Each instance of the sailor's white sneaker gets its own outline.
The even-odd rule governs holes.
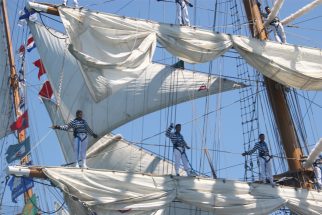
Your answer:
[[[87,159],[83,160],[82,164],[82,168],[88,168],[86,164],[86,160]]]
[[[78,162],[76,162],[75,167],[78,168],[80,167]]]

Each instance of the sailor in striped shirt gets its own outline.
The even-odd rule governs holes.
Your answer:
[[[187,0],[175,0],[177,9],[177,19],[179,24],[183,26],[190,26],[190,22],[188,13],[188,9],[187,6],[192,7],[194,6]]]
[[[177,176],[179,176],[180,159],[181,160],[182,160],[183,165],[186,172],[188,176],[191,175],[193,175],[191,171],[191,170],[187,156],[185,152],[185,149],[190,149],[190,147],[188,146],[180,132],[181,130],[181,125],[179,124],[178,123],[175,127],[175,132],[171,132],[173,128],[173,124],[171,122],[171,124],[166,131],[166,137],[170,138],[170,139],[173,144],[173,151],[175,159],[175,171]]]
[[[282,43],[286,43],[286,37],[284,28],[278,17],[275,17],[269,24],[270,28],[274,33],[275,38],[277,42]],[[268,6],[266,7],[265,8],[266,14],[264,13],[261,14],[266,18],[268,17],[271,12],[271,10]]]
[[[265,183],[269,183],[273,184],[274,183],[273,180],[271,166],[271,156],[270,156],[267,144],[265,141],[265,136],[264,134],[260,134],[259,136],[259,140],[252,149],[241,154],[244,156],[253,154],[256,151],[258,151],[259,171],[259,180]]]
[[[87,134],[91,135],[95,138],[97,138],[97,136],[89,127],[87,123],[83,118],[82,120],[83,113],[81,110],[77,110],[76,114],[76,118],[67,124],[59,126],[60,125],[53,125],[52,128],[57,129],[68,131],[69,129],[73,129],[74,141],[74,150],[76,159],[76,163],[75,166],[79,168],[79,163],[81,159],[82,161],[82,166],[83,168],[87,168],[86,161],[86,152],[88,141]]]

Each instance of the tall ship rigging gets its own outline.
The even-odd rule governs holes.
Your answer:
[[[306,92],[300,93],[297,89],[320,91],[321,87],[321,49],[307,46],[295,45],[288,38],[288,44],[273,42],[261,35],[263,27],[258,6],[255,1],[244,1],[244,5],[237,1],[214,1],[215,9],[208,9],[195,1],[194,23],[193,27],[166,24],[167,20],[153,19],[148,12],[148,19],[138,19],[134,14],[115,14],[82,8],[73,8],[28,2],[26,9],[30,13],[39,13],[39,22],[28,21],[28,27],[34,40],[54,95],[55,99],[41,98],[54,125],[66,123],[74,118],[76,110],[82,109],[90,125],[99,134],[100,140],[90,139],[87,153],[89,169],[70,168],[75,160],[73,156],[72,133],[56,132],[65,159],[64,167],[42,167],[34,168],[10,166],[9,173],[19,176],[25,174],[47,179],[62,191],[71,214],[86,214],[90,213],[105,214],[204,214],[267,214],[285,206],[297,214],[319,214],[321,210],[321,194],[314,190],[312,170],[301,163],[318,140],[318,132],[312,141],[308,136],[303,119],[314,113],[312,105],[320,106]],[[223,174],[221,166],[227,166],[227,157],[238,156],[255,145],[259,133],[264,131],[268,134],[271,152],[274,156],[274,173],[276,179],[284,179],[279,187],[256,183],[258,177],[257,156],[246,157],[236,168],[245,168],[236,180],[229,180],[229,171]],[[186,128],[190,128],[191,164],[198,177],[175,176],[172,161],[172,145],[164,138],[164,131],[170,122],[183,121]],[[221,127],[225,120],[222,115],[223,110],[234,104],[241,104],[239,121],[242,129],[237,140],[226,142]],[[206,10],[213,18],[212,29],[217,31],[205,30],[197,24],[198,10]],[[60,14],[65,29],[62,34],[49,23],[57,19],[42,13],[46,12]],[[227,105],[222,104],[223,96],[231,96],[235,91],[241,97]],[[229,63],[236,64],[237,75],[224,71]],[[109,132],[129,130],[130,136],[113,135]],[[158,4],[167,8],[171,6],[170,2],[149,2],[148,6]],[[156,130],[149,130],[152,135],[144,133],[151,124],[159,124]],[[179,104],[190,100],[192,108],[188,112],[185,106]],[[214,164],[216,173],[211,178],[210,164]],[[276,1],[272,10],[276,10],[284,1]],[[232,23],[219,21],[219,17],[232,19]],[[208,69],[197,65],[210,62]],[[235,124],[237,119],[231,117],[228,124]],[[260,73],[274,80],[274,82],[261,77]],[[236,131],[230,128],[229,135],[234,136]],[[134,123],[130,127],[124,124],[139,119]],[[307,110],[301,110],[299,105],[306,105]],[[230,7],[230,13],[221,11]],[[108,4],[98,2],[96,6]],[[249,25],[251,30],[243,31]],[[319,0],[313,6],[319,6]],[[208,72],[196,72],[203,69]],[[267,93],[265,88],[272,88]],[[226,148],[229,143],[233,148]]]

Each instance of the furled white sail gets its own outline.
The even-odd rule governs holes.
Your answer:
[[[309,214],[318,215],[322,209],[322,194],[318,192],[301,189],[297,190],[293,188],[279,187],[274,188],[269,185],[257,184],[250,184],[243,182],[232,181],[228,180],[185,177],[158,176],[101,170],[87,169],[61,168],[45,168],[43,170],[47,177],[70,197],[74,197],[84,203],[94,212],[98,214],[117,214],[117,212],[126,212],[126,214],[150,214],[154,211],[164,208],[171,202],[175,200],[195,206],[199,208],[219,215],[238,214],[242,215],[251,214],[265,215],[270,213],[281,207],[286,206],[300,214]]]
[[[239,36],[232,36],[234,47],[245,60],[249,64],[266,76],[284,85],[307,90],[322,90],[322,51],[319,49],[310,48],[299,46],[285,44],[281,44],[274,42],[261,41],[256,39]]]
[[[273,79],[278,82],[291,87],[308,90],[322,90],[321,59],[322,51],[317,49],[286,44],[281,45],[275,42],[267,41],[263,42],[258,40],[241,36],[231,36],[188,27],[183,27],[142,20],[136,20],[132,18],[120,17],[115,15],[93,12],[85,10],[76,10],[68,8],[62,8],[60,11],[72,44],[75,47],[73,39],[80,34],[86,35],[75,41],[83,39],[82,44],[87,42],[86,37],[101,37],[101,40],[97,38],[97,42],[94,48],[88,46],[88,51],[84,50],[89,56],[98,47],[100,43],[104,43],[105,37],[115,31],[123,34],[119,37],[122,43],[127,41],[122,39],[127,31],[132,31],[135,27],[141,31],[149,32],[157,35],[156,39],[160,43],[172,54],[190,63],[199,63],[209,61],[222,54],[230,48],[234,47],[248,63],[266,76]],[[91,90],[92,94],[100,89],[93,89],[106,86],[101,81],[102,74],[96,74],[82,70],[84,76],[87,81],[87,85]],[[277,10],[282,5],[283,1],[278,1],[274,7]],[[82,65],[84,60],[76,56],[75,49],[72,52],[80,61]],[[97,31],[101,32],[98,36]],[[108,47],[103,46],[104,50]],[[96,100],[101,98],[95,97]],[[98,95],[103,97],[103,94]]]
[[[122,88],[127,83],[139,77],[142,72],[148,67],[151,62],[156,45],[156,33],[145,30],[144,24],[147,22],[140,22],[140,29],[129,21],[125,21],[121,26],[111,20],[108,24],[106,19],[99,14],[97,14],[82,10],[81,11],[65,8],[61,10],[61,16],[66,30],[69,36],[71,42],[69,49],[73,55],[80,63],[84,76],[92,84],[89,86],[95,86],[95,89],[90,88],[97,101],[98,101]],[[106,29],[105,24],[113,27]],[[71,13],[64,13],[65,10]]]
[[[79,74],[80,67],[77,60],[70,54],[66,48],[67,46],[64,40],[57,37],[64,37],[64,34],[52,31],[51,35],[44,26],[33,23],[29,23],[30,29],[34,37],[40,55],[45,67],[56,96],[60,102],[59,106],[64,121],[67,122],[74,119],[77,108],[83,110],[85,119],[87,119],[89,126],[97,133],[102,136],[122,125],[139,117],[172,105],[195,99],[216,93],[222,92],[239,88],[244,87],[233,81],[202,73],[179,69],[159,64],[151,64],[148,68],[139,78],[134,81],[129,83],[126,87],[98,103],[94,102],[86,86],[83,77]],[[59,93],[60,85],[62,93]],[[88,141],[93,142],[93,138]]]
[[[181,28],[178,26],[164,24],[143,20],[137,20],[114,15],[94,12],[86,10],[76,10],[64,7],[60,9],[60,14],[69,37],[70,41],[69,49],[72,54],[80,63],[81,67],[81,71],[87,81],[87,85],[95,100],[99,101],[120,89],[126,84],[137,78],[144,72],[153,70],[155,66],[151,66],[152,57],[156,46],[157,39],[169,52],[190,63],[200,63],[209,61],[227,51],[231,46],[231,42],[229,36],[224,34],[218,34],[206,31],[189,28]]]
[[[10,77],[9,79],[10,72],[10,68],[8,58],[8,54],[7,45],[4,27],[2,11],[0,13],[0,138],[1,138],[11,133],[10,126],[13,121],[14,112],[13,107],[13,103],[10,96]]]
[[[322,3],[322,0],[315,0],[313,1],[307,5],[303,7],[296,12],[285,18],[281,21],[283,25],[289,24],[289,23],[303,15],[313,9],[318,6]]]

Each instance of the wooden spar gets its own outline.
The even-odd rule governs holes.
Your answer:
[[[29,9],[33,9],[40,12],[44,12],[49,14],[59,16],[59,14],[58,7],[55,5],[44,3],[38,3],[32,2],[28,2],[27,4],[27,8]]]
[[[19,86],[15,65],[15,61],[12,48],[10,29],[9,24],[8,17],[6,0],[2,0],[1,3],[2,10],[5,28],[5,30],[8,54],[10,69],[10,84],[13,91],[13,96],[14,106],[16,117],[17,118],[21,115],[22,115],[19,110],[20,99],[19,92]],[[19,143],[21,143],[25,140],[26,136],[26,132],[27,131],[23,130],[19,132],[18,133],[18,139]],[[32,189],[29,189],[25,195],[25,202],[29,201],[29,196],[32,196]],[[25,156],[25,157],[21,159],[21,164],[25,164],[29,161],[28,156]]]
[[[43,179],[47,179],[47,176],[43,173],[42,168],[43,167],[36,167],[18,166],[8,166],[7,170],[7,174],[10,175],[14,175],[18,177],[22,177],[22,176],[26,177],[37,178]]]
[[[274,114],[275,119],[279,132],[282,144],[287,158],[293,158],[287,160],[290,172],[301,172],[302,170],[301,162],[302,156],[302,151],[299,145],[291,115],[286,99],[285,90],[284,86],[264,76],[264,79],[271,107]],[[250,25],[250,30],[253,36],[262,40],[268,40],[267,35],[258,6],[255,0],[243,0],[245,9]],[[307,187],[309,186],[304,179],[304,177],[301,177],[298,182],[295,183],[294,186],[301,187]]]

